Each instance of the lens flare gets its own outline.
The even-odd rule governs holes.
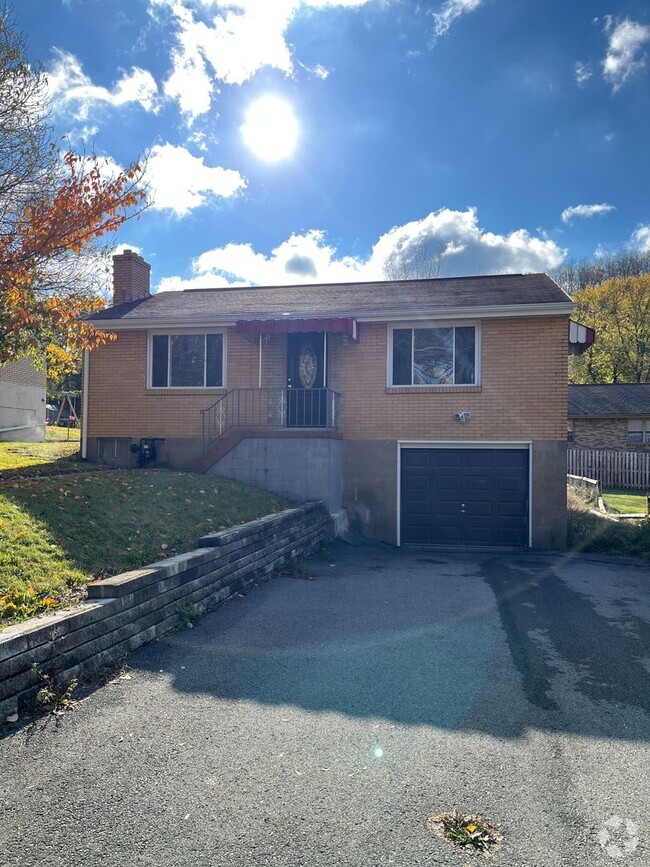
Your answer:
[[[296,148],[299,130],[298,122],[291,106],[281,98],[271,95],[267,95],[258,99],[249,106],[241,132],[245,143],[258,158],[268,162],[278,162],[291,156]]]

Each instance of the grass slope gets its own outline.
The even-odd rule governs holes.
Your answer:
[[[287,502],[276,495],[228,480],[168,470],[148,469],[100,471],[0,482],[0,622],[5,624],[68,603],[83,594],[83,587],[88,581],[142,566],[175,552],[192,550],[201,534],[225,528],[285,508]]]
[[[637,521],[628,519],[621,521],[595,514],[591,505],[576,492],[568,489],[568,545],[571,550],[618,555],[635,555],[650,559],[650,520],[644,519]]]
[[[45,443],[0,442],[0,480],[30,473],[41,475],[84,469],[82,465],[75,460],[79,450],[79,430],[54,427],[47,427],[46,432],[46,439]]]

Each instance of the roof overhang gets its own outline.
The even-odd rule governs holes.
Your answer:
[[[331,311],[321,311],[308,316],[303,313],[289,314],[208,314],[189,316],[140,317],[136,319],[88,319],[96,328],[109,331],[158,329],[170,328],[208,327],[236,327],[238,322],[276,322],[299,321],[304,324],[315,321],[355,320],[359,323],[373,323],[408,322],[453,319],[483,319],[569,316],[574,306],[572,302],[556,302],[550,303],[437,308],[415,309],[398,308],[393,310],[371,311],[365,310],[347,311],[344,317],[331,317]]]

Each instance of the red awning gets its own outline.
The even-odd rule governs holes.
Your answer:
[[[237,320],[236,325],[236,332],[244,334],[268,334],[306,332],[317,332],[342,333],[356,340],[356,320],[345,318],[311,319],[297,319],[283,318],[281,319],[273,319]]]
[[[595,340],[595,330],[572,320],[569,320],[569,354],[576,355],[583,354],[588,348],[594,344]]]

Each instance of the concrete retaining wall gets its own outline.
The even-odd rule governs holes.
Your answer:
[[[257,437],[251,436],[244,439],[208,470],[207,474],[232,478],[298,501],[323,500],[332,514],[341,511],[342,487],[342,443],[340,439],[328,437]]]
[[[23,704],[33,699],[43,684],[33,666],[35,662],[61,686],[74,678],[83,679],[115,662],[141,645],[167,632],[177,624],[179,607],[192,604],[198,612],[204,612],[253,582],[270,577],[279,567],[313,552],[332,536],[332,522],[324,503],[311,503],[198,539],[200,548],[88,586],[88,599],[74,609],[46,616],[0,631],[0,720],[13,713]]]

